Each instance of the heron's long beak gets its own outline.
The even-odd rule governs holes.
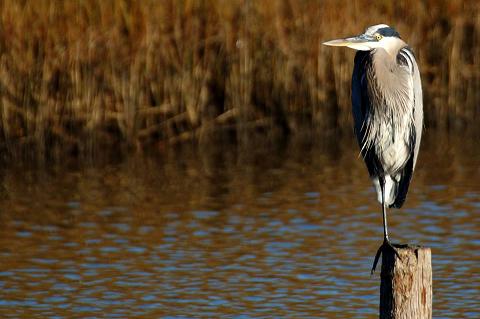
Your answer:
[[[345,46],[353,49],[365,51],[371,50],[372,48],[370,45],[374,39],[373,37],[368,35],[363,34],[358,36],[340,39],[333,40],[325,42],[322,44],[329,46]]]

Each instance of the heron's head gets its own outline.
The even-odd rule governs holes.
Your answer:
[[[357,36],[333,40],[323,43],[324,45],[333,46],[345,46],[356,50],[369,51],[378,48],[382,48],[389,52],[391,48],[397,47],[404,42],[401,39],[399,33],[393,28],[385,24],[379,24],[367,28],[363,34]]]

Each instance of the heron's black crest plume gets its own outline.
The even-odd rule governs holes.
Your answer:
[[[400,35],[394,28],[390,27],[385,27],[377,30],[377,32],[383,36],[392,37],[402,38],[400,36]]]

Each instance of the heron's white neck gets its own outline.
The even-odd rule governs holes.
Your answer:
[[[392,60],[392,61],[396,61],[396,58],[399,51],[399,50],[408,45],[402,40],[402,39],[394,37],[384,37],[377,43],[381,44],[375,49],[378,50],[384,50],[389,55]]]

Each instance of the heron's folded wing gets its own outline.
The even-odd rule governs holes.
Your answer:
[[[405,200],[418,156],[423,126],[423,105],[421,81],[419,70],[412,51],[408,48],[405,48],[399,51],[399,57],[404,58],[411,72],[411,98],[414,102],[413,115],[413,124],[411,137],[409,143],[410,157],[401,173],[401,175],[397,190],[397,194],[394,202],[390,207],[400,208],[403,204]]]

